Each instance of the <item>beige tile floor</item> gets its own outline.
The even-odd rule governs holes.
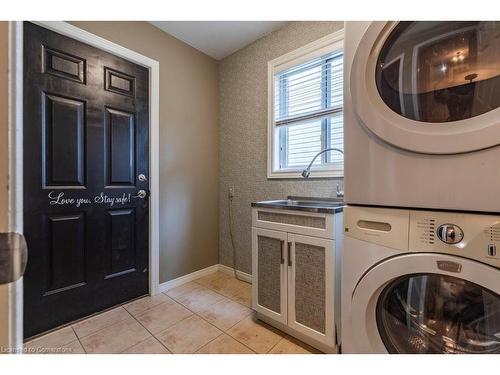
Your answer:
[[[250,354],[261,353],[284,354],[319,353],[315,349],[257,320],[250,308],[251,286],[225,273],[216,272],[155,296],[142,298],[55,331],[25,343],[26,353],[81,354],[113,353],[144,354],[196,353],[205,354]]]

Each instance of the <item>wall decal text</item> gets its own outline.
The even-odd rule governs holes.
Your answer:
[[[111,197],[107,195],[103,192],[90,198],[86,197],[80,198],[65,197],[65,193],[63,192],[50,191],[48,194],[49,202],[50,205],[59,205],[64,206],[69,205],[74,206],[78,208],[83,205],[98,204],[103,204],[112,206],[121,204],[122,205],[126,204],[131,202],[131,194],[124,193],[120,196],[116,197]]]

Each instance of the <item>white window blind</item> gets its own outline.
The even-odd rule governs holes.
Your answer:
[[[276,134],[279,140],[279,170],[299,170],[309,164],[316,153],[325,148],[332,147],[343,149],[343,53],[341,49],[332,53],[311,60],[278,73],[274,75],[274,123]],[[319,167],[325,169],[343,169],[343,154],[333,151],[316,158],[315,168]]]

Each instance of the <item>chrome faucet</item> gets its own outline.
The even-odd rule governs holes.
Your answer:
[[[336,151],[342,153],[340,154],[344,154],[343,150],[338,148],[326,148],[317,153],[313,158],[307,167],[307,168],[302,171],[302,177],[307,179],[310,175],[312,166],[317,157],[326,152],[331,151]],[[337,184],[336,189],[336,194],[338,198],[343,198],[344,194],[344,192],[340,189],[339,184]]]

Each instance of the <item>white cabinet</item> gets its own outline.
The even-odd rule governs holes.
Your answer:
[[[288,285],[288,326],[318,341],[330,346],[335,346],[334,298],[335,284],[334,276],[335,266],[335,258],[334,254],[335,246],[333,240],[312,237],[288,233],[289,262],[287,271]]]
[[[252,306],[260,318],[282,330],[324,351],[336,352],[336,304],[336,281],[335,228],[341,228],[341,214],[323,214],[254,208],[252,234],[252,272],[253,276],[252,295]],[[313,226],[311,233],[322,236],[307,235],[308,226]],[[276,223],[283,216],[287,222]],[[270,225],[261,218],[271,219]],[[287,216],[297,216],[292,220]]]
[[[254,310],[276,321],[287,324],[287,256],[285,248],[287,244],[287,233],[258,228],[252,228],[252,274],[258,276],[253,278],[252,289],[252,298]]]

